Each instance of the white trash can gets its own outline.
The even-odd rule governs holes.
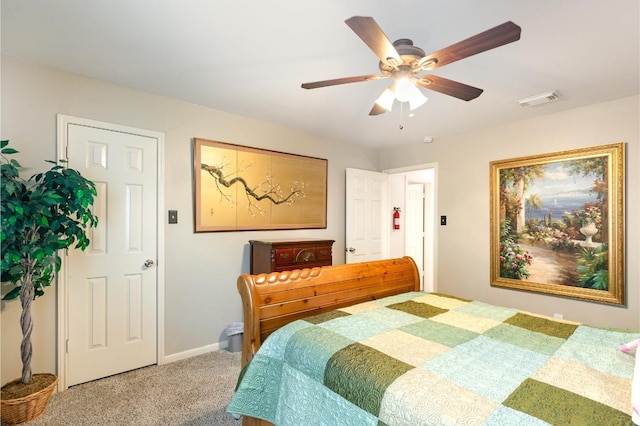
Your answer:
[[[237,322],[230,325],[226,328],[225,332],[228,338],[228,351],[233,352],[240,352],[242,349],[244,326],[244,322]]]

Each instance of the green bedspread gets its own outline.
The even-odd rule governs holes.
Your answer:
[[[631,425],[631,386],[634,364],[634,356],[619,351],[619,346],[640,336],[630,331],[598,328],[438,294],[413,292],[357,305],[291,323],[271,335],[264,343],[250,364],[244,369],[235,394],[226,411],[234,415],[246,415],[267,420],[279,426],[338,425],[432,425],[445,424],[532,425]]]

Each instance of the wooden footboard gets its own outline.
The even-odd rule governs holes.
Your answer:
[[[330,266],[257,275],[243,274],[238,279],[237,284],[242,300],[244,312],[244,336],[241,361],[243,367],[252,359],[266,337],[279,328],[292,321],[338,308],[393,295],[413,291],[420,291],[420,279],[416,265],[410,257],[392,259],[360,263]],[[273,426],[270,422],[245,416],[243,420],[243,426]]]
[[[239,277],[237,284],[242,300],[244,312],[244,337],[242,355],[242,366],[249,362],[269,334],[286,324],[295,320],[354,304],[420,289],[420,279],[416,265],[410,257],[351,264],[329,266],[256,275],[244,274]]]
[[[273,426],[273,424],[267,421],[250,417],[243,416],[242,421],[242,426]]]

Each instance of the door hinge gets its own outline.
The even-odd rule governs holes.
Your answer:
[[[65,351],[68,355],[69,351],[69,340],[68,338],[65,342]]]

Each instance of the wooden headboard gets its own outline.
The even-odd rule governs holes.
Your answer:
[[[354,304],[412,291],[420,291],[420,278],[414,261],[409,257],[398,258],[351,264],[338,265],[254,275],[244,274],[238,278],[237,284],[242,300],[244,312],[244,337],[242,353],[242,367],[250,361],[267,336],[284,325],[295,320]]]

